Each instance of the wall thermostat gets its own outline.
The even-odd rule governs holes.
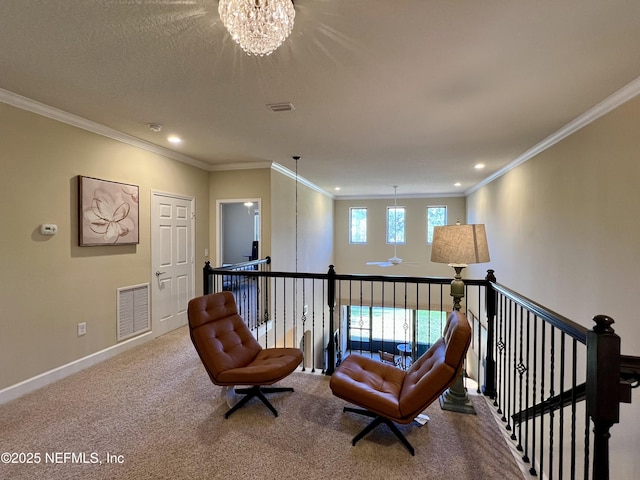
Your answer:
[[[40,233],[44,235],[55,235],[57,232],[58,227],[54,224],[42,224],[40,227]]]

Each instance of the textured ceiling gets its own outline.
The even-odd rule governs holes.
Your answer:
[[[460,194],[485,179],[640,75],[640,2],[636,0],[443,1],[429,0],[295,0],[296,18],[293,34],[275,54],[264,58],[249,57],[232,41],[218,18],[216,0],[1,0],[0,9],[0,88],[170,149],[213,167],[239,163],[276,162],[294,171],[293,155],[300,155],[299,174],[337,197],[393,194],[392,185],[399,185],[398,194]],[[296,110],[273,114],[265,104],[291,101]],[[179,134],[185,142],[175,148],[165,140],[168,133]],[[150,132],[147,123],[163,124],[162,133]],[[487,165],[481,173],[472,167],[479,161]]]

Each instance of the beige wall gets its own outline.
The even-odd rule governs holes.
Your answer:
[[[296,227],[296,180],[273,170],[271,180],[272,202],[272,242],[273,262],[272,269],[279,271],[296,271],[296,228],[298,240],[297,245],[297,272],[303,272],[326,273],[334,258],[333,241],[333,199],[301,183],[298,184],[297,193],[298,210]]]
[[[4,276],[1,289],[0,346],[0,389],[116,345],[116,288],[151,281],[150,218],[151,189],[195,197],[196,220],[196,266],[204,263],[202,253],[208,244],[208,172],[169,159],[41,116],[0,103],[0,163],[2,167],[0,216],[3,220],[0,259]],[[108,247],[77,247],[77,178],[78,174],[139,185],[140,189],[140,241],[139,245]],[[45,236],[38,234],[41,223],[58,224],[57,236]],[[81,338],[76,335],[79,322],[87,322],[87,334]],[[196,291],[201,291],[201,278],[196,268]]]
[[[615,318],[614,330],[621,336],[623,353],[640,357],[640,329],[636,301],[640,296],[640,283],[636,277],[640,262],[640,223],[637,218],[640,204],[640,100],[639,96],[469,196],[467,200],[469,223],[486,223],[492,257],[491,268],[495,268],[498,281],[589,328],[593,327],[592,316],[603,313]],[[637,454],[637,446],[640,442],[640,397],[634,390],[633,404],[621,407],[621,424],[613,426],[611,444],[612,478],[623,479],[640,478],[640,459]],[[477,274],[486,265],[468,267]]]
[[[326,273],[329,265],[333,263],[333,199],[301,183],[297,186],[297,222],[296,218],[296,183],[294,179],[274,170],[271,178],[272,200],[272,270],[276,271]],[[285,287],[286,293],[280,289],[281,301],[275,301],[280,307],[275,317],[295,318],[294,326],[289,333],[293,340],[293,346],[301,346],[300,342],[305,332],[308,332],[306,355],[315,351],[315,365],[322,365],[323,348],[327,340],[326,332],[323,332],[323,323],[318,319],[323,318],[320,313],[323,307],[328,316],[326,300],[322,298],[322,289],[314,289],[308,281],[305,289],[302,281],[298,281],[294,287],[291,282],[287,282]],[[311,317],[303,324],[303,305],[305,304],[314,306],[315,324]],[[310,358],[305,356],[305,365],[310,367],[312,362]],[[290,299],[296,298],[296,303],[292,305]],[[315,297],[308,292],[315,292]]]
[[[384,261],[393,256],[394,248],[386,243],[386,208],[394,205],[394,199],[391,197],[387,199],[349,200],[336,200],[335,205],[335,241],[336,249],[335,262],[337,273],[356,273],[374,275],[394,275],[443,277],[452,277],[454,272],[446,265],[430,262],[431,248],[426,239],[426,212],[428,206],[447,205],[448,223],[453,225],[458,219],[465,224],[465,211],[466,203],[464,197],[428,198],[397,198],[397,205],[406,207],[406,244],[397,246],[396,255],[403,259],[403,264],[386,268],[365,265],[369,261]],[[367,244],[349,244],[349,211],[351,207],[367,208]]]

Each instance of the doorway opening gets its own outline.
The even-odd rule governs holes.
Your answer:
[[[217,206],[218,218],[216,235],[217,239],[217,252],[216,265],[221,266],[245,262],[254,259],[260,258],[260,237],[261,233],[260,210],[260,198],[249,198],[247,199],[217,200]]]

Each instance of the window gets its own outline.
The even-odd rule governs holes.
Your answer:
[[[362,208],[350,207],[350,243],[358,244],[358,243],[367,243],[367,208]]]
[[[387,207],[387,244],[405,244],[405,207],[399,207],[395,206],[393,207]]]
[[[350,305],[346,307],[346,313],[348,320],[348,349],[376,352],[379,350],[390,351],[398,354],[397,344],[417,342],[416,351],[419,356],[441,337],[445,326],[447,313],[439,310],[417,310],[388,307]]]
[[[427,243],[431,244],[433,240],[433,232],[434,226],[443,226],[447,225],[447,206],[428,206],[427,209]]]

